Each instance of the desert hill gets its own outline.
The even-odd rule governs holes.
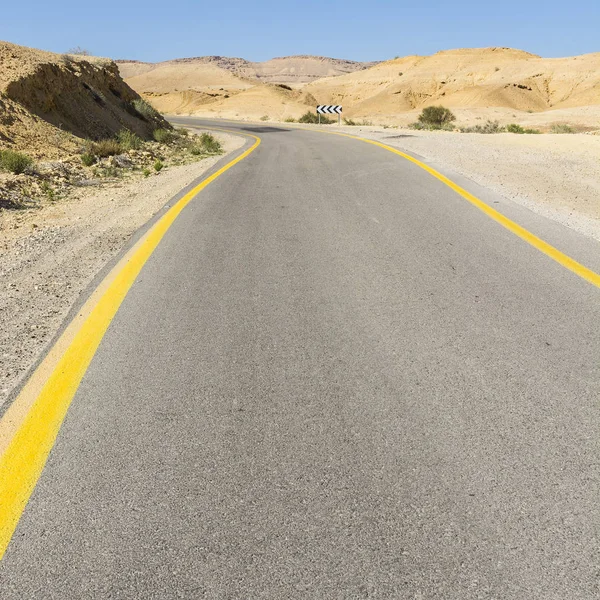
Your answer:
[[[210,56],[178,59],[157,63],[149,63],[121,60],[117,60],[122,77],[126,79],[151,73],[150,81],[166,80],[180,68],[188,75],[196,71],[201,79],[206,72],[216,74],[218,69],[228,72],[243,79],[258,80],[266,83],[305,84],[320,78],[340,75],[359,71],[377,64],[373,62],[361,62],[317,56],[299,55],[298,56],[278,57],[262,62],[253,62],[240,58],[233,58],[217,56]],[[203,68],[210,65],[213,69]]]
[[[33,156],[58,156],[70,151],[74,141],[70,134],[81,138],[98,139],[111,137],[125,127],[146,139],[156,127],[169,127],[161,116],[141,116],[131,104],[141,97],[122,80],[115,62],[106,59],[55,54],[0,41],[0,147],[26,150]]]
[[[531,121],[530,114],[547,114],[549,120],[555,111],[563,119],[572,110],[581,122],[596,125],[597,110],[587,111],[583,108],[600,104],[600,53],[557,59],[547,59],[524,51],[507,48],[477,48],[442,51],[430,56],[409,56],[378,63],[359,63],[314,57],[288,57],[254,64],[239,58],[208,57],[170,61],[153,65],[133,62],[118,63],[121,73],[132,87],[150,99],[159,110],[235,118],[258,118],[264,114],[277,119],[296,116],[318,103],[344,105],[344,116],[371,119],[389,123],[409,122],[426,105],[443,104],[452,108],[465,120],[491,117],[510,121],[517,117]],[[294,89],[287,94],[264,83],[286,85]]]
[[[523,51],[501,48],[445,50],[429,57],[409,57],[388,61],[375,66],[363,72],[320,80],[308,85],[306,89],[323,103],[344,103],[353,115],[362,116],[393,115],[440,102],[449,107],[501,107],[524,111],[537,111],[600,104],[600,53],[560,59],[545,59]]]

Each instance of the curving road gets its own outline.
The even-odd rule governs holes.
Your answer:
[[[32,598],[340,598],[586,600],[599,597],[600,291],[507,230],[419,167],[383,149],[354,140],[302,130],[179,119],[179,123],[212,125],[246,131],[263,138],[259,148],[209,185],[179,216],[143,269],[110,326],[78,390],[49,459],[0,566],[0,597],[4,600]],[[597,271],[600,245],[466,183],[481,199]]]

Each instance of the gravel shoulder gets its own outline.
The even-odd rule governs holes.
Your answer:
[[[114,186],[97,189],[82,188],[67,199],[45,204],[41,207],[16,210],[0,210],[0,314],[4,315],[0,323],[0,409],[58,330],[79,296],[99,272],[121,249],[138,229],[156,214],[171,198],[205,172],[221,159],[223,155],[207,158],[195,163],[171,167],[152,177],[125,182],[116,182]],[[242,147],[246,140],[238,136],[211,132],[220,140],[226,155]]]
[[[336,127],[335,130],[376,140],[405,151],[419,155],[443,168],[456,172],[505,197],[596,240],[600,240],[600,136],[585,134],[556,134],[518,135],[505,133],[489,135],[445,132],[427,132],[376,127]]]

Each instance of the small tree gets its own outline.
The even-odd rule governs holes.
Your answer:
[[[418,121],[426,126],[434,128],[440,128],[451,123],[451,122],[456,120],[455,116],[448,108],[441,106],[431,106],[424,108],[418,118]]]
[[[89,56],[90,56],[90,52],[86,49],[79,46],[76,46],[76,47],[69,49],[68,54],[74,55]]]

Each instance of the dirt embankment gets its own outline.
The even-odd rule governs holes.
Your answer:
[[[115,63],[107,59],[53,54],[0,41],[0,147],[24,151],[36,158],[55,158],[73,153],[78,143],[77,138],[95,140],[112,137],[122,129],[127,129],[144,139],[149,139],[156,128],[171,128],[160,115],[142,114],[136,109],[134,103],[142,98],[124,82]]]

